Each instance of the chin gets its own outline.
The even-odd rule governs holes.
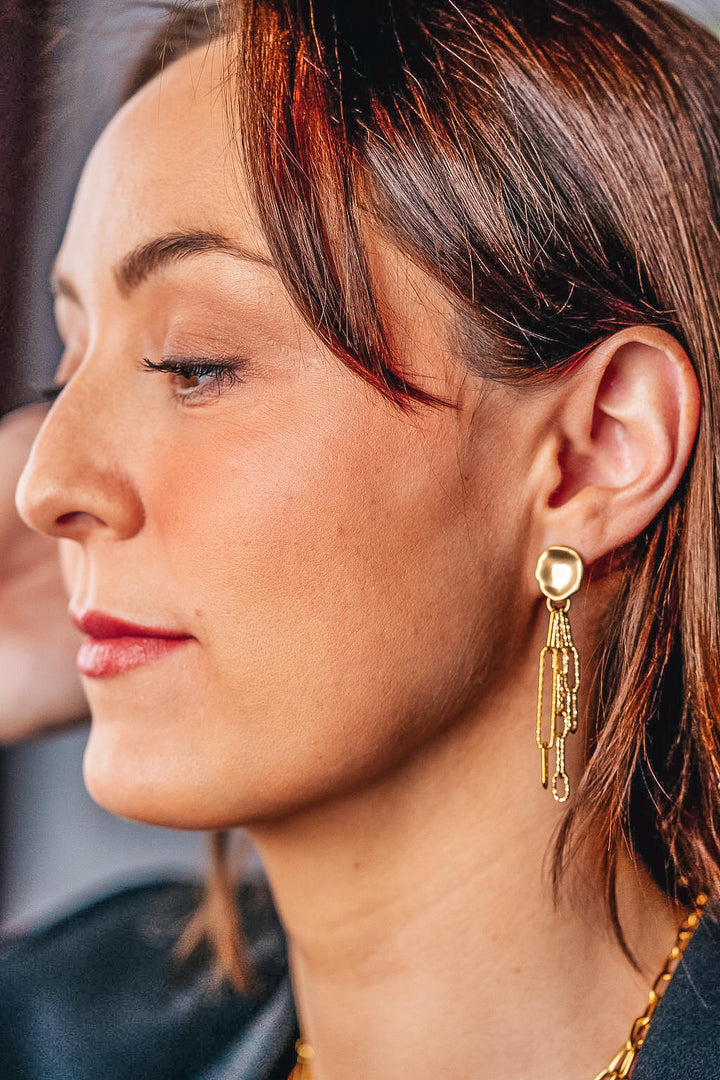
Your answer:
[[[266,763],[252,763],[226,754],[222,761],[204,757],[196,746],[180,753],[176,741],[173,753],[168,751],[168,740],[161,737],[139,739],[137,726],[94,719],[83,762],[83,772],[86,788],[95,802],[116,816],[151,825],[178,829],[212,831],[241,827],[281,820],[317,802],[317,793],[298,788],[298,772],[294,768],[284,778],[282,767],[269,768]]]
[[[190,800],[179,784],[167,772],[167,766],[147,754],[139,756],[136,748],[116,732],[102,731],[103,725],[93,722],[83,761],[83,774],[86,787],[94,801],[114,815],[146,824],[171,828],[192,829],[209,829],[219,827],[198,811],[197,800]]]

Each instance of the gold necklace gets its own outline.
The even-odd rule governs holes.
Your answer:
[[[633,1023],[628,1039],[607,1067],[596,1076],[593,1080],[627,1080],[630,1076],[637,1056],[644,1043],[655,1011],[668,986],[679,963],[699,924],[708,897],[701,893],[696,899],[694,909],[681,924],[674,946],[667,957],[660,973],[650,989],[646,1009]],[[314,1080],[312,1065],[314,1052],[310,1044],[300,1038],[296,1044],[297,1061],[288,1080]]]
[[[676,941],[650,991],[645,1012],[634,1021],[627,1041],[605,1069],[599,1073],[595,1080],[624,1080],[630,1076],[636,1058],[645,1041],[654,1013],[670,982],[679,963],[699,924],[708,897],[702,892],[695,901],[694,911],[689,914],[680,927]],[[312,1080],[311,1074],[308,1080]]]

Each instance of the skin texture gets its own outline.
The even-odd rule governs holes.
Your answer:
[[[57,264],[57,278],[71,283],[78,300],[59,295],[57,320],[68,347],[58,377],[68,384],[37,441],[22,500],[27,519],[74,541],[63,545],[73,610],[101,610],[140,624],[187,632],[197,640],[168,659],[118,678],[85,683],[95,722],[86,761],[87,782],[97,798],[116,812],[169,824],[210,827],[276,815],[291,805],[357,784],[475,706],[481,684],[492,679],[487,633],[475,626],[490,580],[505,563],[506,589],[495,590],[487,617],[500,612],[520,571],[515,539],[526,509],[508,494],[522,480],[509,414],[516,402],[508,391],[474,385],[449,356],[430,315],[416,328],[426,381],[461,406],[405,416],[326,353],[293,312],[272,270],[222,254],[205,254],[159,271],[128,295],[118,289],[112,269],[134,246],[188,228],[217,232],[263,256],[258,236],[238,212],[235,176],[229,171],[223,108],[203,84],[181,83],[181,71],[173,71],[116,118],[90,160]],[[237,386],[207,385],[193,397],[178,399],[181,379],[141,368],[144,356],[156,361],[164,356],[239,357],[247,362]],[[399,264],[388,282],[396,294],[404,287]],[[496,447],[502,466],[478,468]],[[151,133],[138,157],[137,128]],[[481,396],[488,401],[479,418],[472,420]],[[179,738],[186,754],[167,755]],[[200,70],[211,76],[212,58]]]
[[[248,825],[261,850],[290,940],[294,979],[304,1029],[316,1047],[318,1080],[357,1078],[454,1077],[502,1075],[508,1080],[588,1077],[606,1065],[644,1005],[646,986],[672,944],[678,915],[629,860],[620,878],[620,903],[630,943],[647,971],[638,976],[613,944],[583,865],[573,867],[561,909],[554,909],[543,858],[563,810],[541,788],[534,730],[537,659],[548,617],[532,574],[539,554],[549,543],[570,544],[591,564],[636,535],[655,516],[680,480],[692,447],[700,404],[692,368],[676,341],[651,327],[625,330],[598,346],[575,374],[541,389],[513,390],[469,375],[450,351],[450,308],[422,276],[375,237],[374,263],[402,359],[416,380],[455,406],[402,413],[326,352],[291,307],[267,259],[231,145],[219,83],[223,51],[218,47],[178,62],[129,103],[105,132],[88,163],[58,261],[58,320],[67,348],[59,374],[64,389],[39,433],[17,496],[27,524],[60,540],[72,607],[192,635],[190,644],[131,672],[84,682],[94,720],[84,768],[90,792],[106,807],[127,817],[190,828]],[[118,283],[117,267],[137,245],[183,230],[213,231],[254,253],[260,263],[213,251],[164,266],[133,288]],[[614,583],[592,575],[571,610],[575,639],[586,657],[599,635],[598,614]],[[169,357],[239,358],[238,381],[189,380],[142,366]],[[582,769],[582,734],[567,747],[571,777]]]

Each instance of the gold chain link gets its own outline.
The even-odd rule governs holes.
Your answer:
[[[551,784],[553,796],[557,802],[566,802],[571,791],[565,767],[565,741],[568,735],[576,732],[578,724],[577,697],[580,680],[580,670],[578,653],[573,641],[567,614],[570,608],[570,600],[566,599],[562,602],[547,599],[546,603],[550,616],[546,644],[540,653],[536,727],[536,741],[541,754],[541,781],[544,788],[548,787],[550,750],[555,749],[555,769]],[[544,713],[546,709],[545,689],[548,661],[551,666],[551,686],[547,738],[543,734]]]
[[[655,1011],[667,988],[683,955],[699,924],[708,896],[700,893],[695,902],[695,908],[682,923],[675,943],[649,993],[648,1002],[645,1012],[634,1021],[627,1041],[607,1067],[596,1076],[593,1080],[627,1080],[630,1076],[637,1056],[645,1041]],[[313,1080],[312,1062],[314,1053],[310,1045],[301,1039],[296,1043],[297,1063],[287,1080]]]
[[[634,1021],[627,1041],[607,1067],[596,1076],[593,1080],[626,1080],[630,1076],[637,1056],[645,1041],[654,1013],[668,986],[683,955],[699,924],[707,898],[706,894],[701,894],[696,898],[694,911],[684,920],[679,930],[676,941],[649,993],[647,1006],[644,1013]]]

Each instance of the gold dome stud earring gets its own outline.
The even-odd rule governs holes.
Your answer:
[[[541,781],[544,788],[548,787],[550,750],[555,750],[555,767],[550,788],[556,802],[566,802],[570,793],[570,785],[565,766],[565,741],[567,736],[577,730],[577,692],[580,681],[580,667],[577,649],[573,643],[568,615],[571,597],[579,590],[585,568],[580,556],[572,547],[550,546],[541,555],[537,564],[535,575],[550,613],[550,619],[546,643],[540,654],[536,731],[536,742],[541,755]],[[549,706],[549,730],[546,738],[542,737],[544,716],[547,711],[545,685],[549,657],[552,673]]]

